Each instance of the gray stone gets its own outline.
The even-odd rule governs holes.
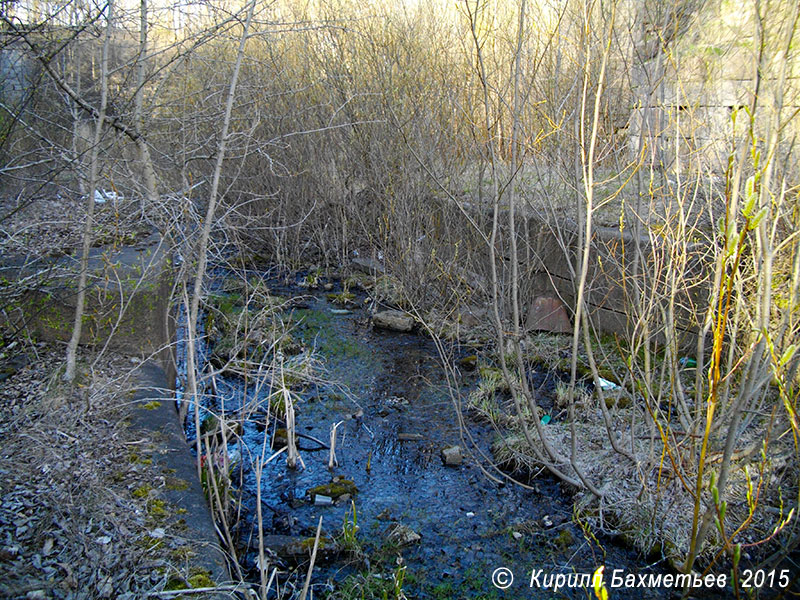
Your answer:
[[[385,274],[385,267],[377,260],[369,258],[358,257],[352,260],[352,265],[354,269],[369,274]]]
[[[295,563],[307,560],[312,551],[314,543],[314,537],[304,537],[281,535],[264,535],[264,547],[269,549],[283,559],[291,563]],[[336,558],[340,550],[335,541],[321,536],[318,551],[317,560],[327,562]],[[253,549],[257,549],[257,545],[252,545]]]
[[[399,523],[392,523],[388,529],[388,540],[399,547],[408,546],[417,543],[421,540],[421,536],[417,533],[407,526]]]
[[[462,464],[463,460],[462,452],[460,446],[453,446],[442,449],[441,456],[445,465],[450,466],[458,466]]]
[[[414,318],[410,315],[401,311],[395,310],[387,310],[376,313],[373,317],[373,324],[377,327],[404,332],[412,331],[415,323]]]

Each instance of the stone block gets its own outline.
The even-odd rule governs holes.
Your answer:
[[[546,331],[556,333],[567,333],[573,330],[566,310],[563,304],[559,299],[548,296],[541,296],[534,299],[530,306],[527,316],[526,326],[529,331]]]

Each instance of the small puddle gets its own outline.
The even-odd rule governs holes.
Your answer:
[[[323,534],[335,539],[352,519],[352,503],[356,509],[359,539],[373,573],[385,568],[382,577],[389,578],[400,556],[408,571],[403,587],[408,598],[593,598],[592,589],[551,591],[529,586],[532,571],[542,570],[542,574],[592,573],[601,564],[633,574],[645,570],[645,560],[607,540],[594,540],[574,522],[572,503],[556,482],[544,474],[531,483],[532,489],[490,481],[466,451],[461,466],[445,466],[440,451],[449,446],[471,447],[464,441],[434,342],[420,335],[372,329],[365,309],[355,308],[346,314],[323,295],[308,297],[302,308],[294,308],[295,336],[306,348],[314,346],[327,381],[308,385],[298,395],[297,413],[298,443],[305,468],[288,469],[283,455],[265,466],[261,484],[265,535],[271,540],[313,537],[319,517],[323,517]],[[241,481],[243,515],[237,532],[245,548],[251,539],[250,549],[240,559],[257,580],[255,519],[256,477],[250,458],[260,455],[264,441],[264,415],[256,413],[244,426],[242,438],[246,447],[232,450],[245,456],[236,475]],[[367,560],[354,561],[344,556],[314,567],[315,596],[324,598],[330,582],[339,585],[367,569]],[[308,497],[308,489],[330,483],[335,476],[356,484],[352,500],[319,507]],[[245,393],[242,378],[218,378],[216,394],[224,399],[226,412],[234,413],[241,407]],[[465,414],[463,419],[475,446],[488,456],[495,431]],[[398,549],[388,539],[397,522],[421,536],[420,542]],[[328,470],[328,451],[313,440],[329,443],[331,426],[340,421],[336,447],[338,467]],[[492,586],[492,573],[503,566],[515,575],[514,585],[502,591]],[[663,598],[657,590],[614,590],[614,598]],[[465,400],[478,376],[465,376],[457,392]],[[303,293],[302,289],[271,286],[274,293],[288,296]],[[543,389],[552,390],[555,378],[543,376],[539,382]]]

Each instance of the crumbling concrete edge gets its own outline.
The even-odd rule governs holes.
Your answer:
[[[188,446],[176,414],[174,398],[174,378],[172,384],[168,379],[167,372],[154,358],[141,364],[134,374],[134,390],[131,417],[133,426],[146,431],[157,449],[151,460],[163,471],[169,472],[173,478],[186,482],[185,489],[174,489],[175,486],[154,486],[167,502],[179,509],[185,509],[187,530],[182,534],[192,546],[196,555],[191,561],[193,567],[206,570],[218,585],[231,581],[225,552],[220,545],[213,519],[197,473],[195,460]]]

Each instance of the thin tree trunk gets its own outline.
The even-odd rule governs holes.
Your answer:
[[[138,136],[136,140],[148,204],[152,207],[157,203],[158,197],[156,176],[147,142],[143,134],[143,110],[144,90],[147,60],[148,28],[148,7],[147,0],[140,0],[140,23],[139,48],[136,66],[137,87],[134,99],[134,112],[133,125]],[[146,207],[142,205],[142,215],[146,212]]]
[[[194,413],[198,458],[197,466],[199,475],[201,474],[200,457],[202,451],[199,432],[200,428],[197,376],[195,365],[196,327],[207,263],[207,249],[217,204],[220,178],[225,156],[232,111],[240,69],[255,7],[256,0],[252,0],[250,4],[245,22],[227,95],[225,110],[217,150],[217,159],[214,171],[206,214],[196,252],[197,265],[192,296],[189,300],[189,308],[187,316],[187,344],[188,362],[187,377],[188,397],[194,408]]]
[[[100,91],[101,95],[99,111],[96,122],[93,144],[90,153],[90,171],[83,236],[77,299],[71,339],[68,344],[66,358],[66,367],[63,379],[68,382],[73,381],[75,376],[77,348],[80,340],[84,313],[89,257],[92,240],[92,232],[94,219],[95,199],[99,168],[99,153],[106,114],[108,95],[108,58],[113,27],[114,3],[110,0],[108,4],[106,32],[102,52],[100,71]]]

